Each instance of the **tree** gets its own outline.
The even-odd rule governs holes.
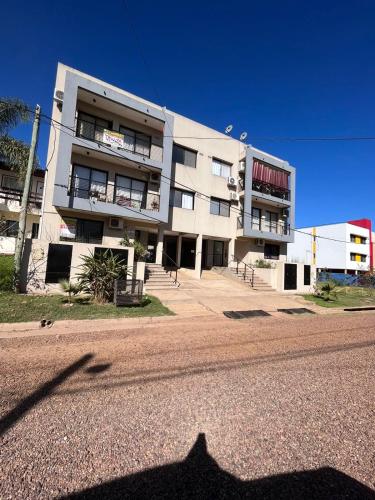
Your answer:
[[[30,120],[31,114],[26,104],[18,99],[4,98],[0,98],[0,160],[7,164],[11,170],[15,171],[21,179],[25,176],[29,154],[29,145],[23,141],[14,138],[9,135],[9,131],[20,123],[24,123]],[[34,168],[39,167],[39,161],[35,160]]]

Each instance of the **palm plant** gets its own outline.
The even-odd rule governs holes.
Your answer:
[[[337,289],[337,284],[332,281],[328,281],[321,283],[318,287],[316,293],[317,296],[321,298],[325,301],[335,300],[337,298],[337,294],[336,287]]]
[[[9,135],[9,131],[20,123],[24,123],[30,121],[30,112],[26,104],[18,99],[4,98],[0,98],[0,160],[6,163],[11,169],[17,172],[20,178],[24,177],[27,166],[29,154],[29,145],[23,141],[14,138]],[[34,167],[40,166],[38,160],[36,160]]]
[[[77,277],[82,290],[91,294],[96,302],[101,303],[105,303],[112,300],[114,291],[114,281],[117,279],[125,279],[128,273],[126,262],[117,255],[113,255],[112,250],[107,250],[103,253],[99,254],[92,254],[81,256],[82,261],[81,270]]]
[[[71,301],[73,295],[74,296],[81,292],[82,287],[81,287],[80,283],[74,283],[70,281],[66,280],[60,280],[60,285],[65,293],[67,293],[68,297],[68,303],[71,304],[72,300]]]

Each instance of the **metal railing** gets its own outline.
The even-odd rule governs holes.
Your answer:
[[[132,132],[132,134],[127,135],[120,131],[117,131],[88,121],[81,118],[77,118],[76,136],[96,142],[104,144],[110,147],[112,146],[104,140],[104,131],[114,132],[117,135],[122,137],[123,145],[117,147],[117,149],[124,150],[143,156],[150,157],[151,151],[151,136],[137,132]]]
[[[252,190],[268,195],[279,198],[285,200],[290,200],[290,190],[281,188],[282,187],[275,186],[271,184],[253,180],[252,185]]]
[[[171,266],[166,265],[163,267],[170,267],[169,272],[169,274],[174,283],[179,287],[180,285],[180,283],[177,278],[178,278],[178,271],[179,267],[177,264],[166,252],[162,251],[162,254],[167,258],[167,262],[171,263],[173,265]],[[172,273],[175,273],[173,278]]]
[[[252,288],[254,287],[254,279],[255,271],[253,267],[251,265],[247,264],[233,255],[233,260],[236,264],[236,274],[239,275],[242,273],[242,279],[247,282],[247,277],[249,277],[249,283]],[[243,270],[244,271],[240,270],[240,264],[244,265]]]
[[[269,221],[257,218],[252,218],[251,225],[252,229],[257,231],[261,231],[283,235],[290,235],[290,225],[284,222],[279,222]]]
[[[4,200],[6,204],[9,202],[16,202],[21,204],[23,193],[21,190],[3,187],[0,187],[0,201]],[[41,208],[42,200],[42,195],[35,192],[30,192],[28,200],[29,205],[35,206],[35,208]]]

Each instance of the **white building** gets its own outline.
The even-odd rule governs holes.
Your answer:
[[[372,251],[371,224],[369,220],[365,219],[361,221],[355,221],[311,227],[298,228],[295,232],[295,241],[288,245],[287,253],[289,262],[302,262],[306,264],[315,265],[318,270],[327,270],[331,272],[339,272],[343,273],[356,274],[369,271],[372,266]]]

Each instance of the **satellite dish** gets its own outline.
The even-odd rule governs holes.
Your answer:
[[[227,126],[225,130],[225,133],[228,134],[233,130],[233,124],[232,126],[231,124]]]
[[[248,135],[247,132],[242,132],[240,136],[240,141],[245,141]]]

